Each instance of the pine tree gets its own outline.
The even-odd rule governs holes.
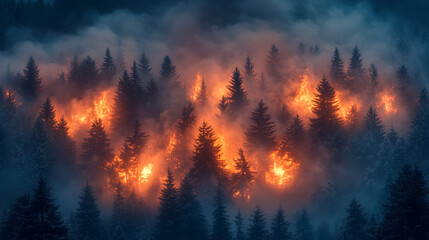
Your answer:
[[[329,240],[333,239],[329,226],[329,224],[325,222],[321,222],[323,223],[319,224],[318,229],[317,227],[316,238],[318,240]]]
[[[123,191],[122,184],[119,182],[114,190],[113,203],[112,229],[116,229],[119,225],[123,230],[124,225],[125,213],[125,199],[123,195]]]
[[[220,159],[222,158],[221,148],[222,146],[217,144],[217,138],[214,131],[212,127],[205,122],[203,122],[199,129],[199,133],[198,136],[195,140],[194,150],[191,159],[193,162],[193,166],[190,170],[189,174],[192,182],[194,186],[199,187],[205,183],[209,183],[214,180],[224,182],[227,180],[227,175],[225,171],[225,165],[224,160]]]
[[[130,75],[133,88],[134,91],[133,96],[135,100],[133,101],[139,102],[144,100],[144,89],[143,89],[141,80],[138,73],[138,70],[136,62],[134,61],[132,66],[131,69],[131,73]]]
[[[288,153],[292,157],[296,157],[300,155],[302,149],[306,149],[305,148],[307,144],[307,133],[303,122],[299,116],[300,115],[296,115],[289,127],[286,130],[285,135],[281,144],[282,150],[284,153]]]
[[[425,87],[421,92],[418,105],[415,111],[411,126],[411,130],[409,138],[409,151],[411,155],[410,158],[416,161],[426,160],[429,153],[429,106],[428,93]]]
[[[226,112],[228,108],[228,101],[226,97],[224,96],[223,95],[218,105],[219,111],[220,109],[221,116],[223,116]]]
[[[201,82],[200,91],[198,93],[196,100],[196,102],[199,107],[203,107],[207,106],[208,102],[207,92],[207,88],[206,87],[204,77]]]
[[[102,124],[102,120],[97,118],[92,124],[91,128],[88,133],[89,133],[89,137],[84,139],[84,141],[82,144],[82,161],[86,170],[87,174],[91,174],[89,175],[96,178],[103,176],[104,172],[104,167],[108,161],[109,163],[113,157],[112,150],[110,146],[110,141]]]
[[[214,199],[213,222],[212,227],[211,240],[228,240],[232,239],[230,229],[229,218],[227,214],[226,205],[226,197],[221,182],[219,182]]]
[[[334,88],[330,84],[325,77],[324,77],[318,86],[316,90],[315,97],[313,100],[313,106],[312,111],[316,116],[316,118],[310,118],[310,133],[315,140],[323,142],[331,141],[334,137],[337,132],[341,129],[342,121],[339,116],[339,107]]]
[[[244,220],[241,214],[241,210],[239,209],[237,216],[235,217],[236,231],[236,235],[235,239],[238,240],[245,240],[246,238],[246,236],[244,232],[244,224],[243,222]]]
[[[240,111],[247,103],[247,94],[244,90],[243,82],[242,79],[241,74],[238,68],[235,68],[233,75],[228,85],[227,86],[228,92],[229,90],[228,97],[228,108],[229,112],[233,115]]]
[[[101,74],[103,77],[107,82],[111,82],[116,73],[116,67],[114,63],[113,58],[111,55],[109,48],[107,48],[105,54],[104,61],[101,67]]]
[[[178,76],[176,72],[176,68],[173,64],[172,61],[168,55],[166,56],[165,56],[161,65],[160,76],[162,81],[164,82],[168,82],[177,80]]]
[[[113,111],[114,111],[112,119],[113,124],[116,130],[118,131],[122,130],[136,121],[137,117],[137,107],[138,103],[135,97],[136,92],[132,81],[129,76],[127,71],[124,71],[123,75],[117,84],[117,89],[115,93]]]
[[[182,236],[184,239],[188,239],[203,240],[207,238],[207,225],[206,220],[203,214],[201,205],[196,196],[194,192],[193,187],[188,177],[185,177],[181,185],[179,193],[178,204],[180,210],[181,222],[183,226],[182,231]]]
[[[391,185],[389,186],[387,199],[384,204],[384,210],[380,228],[380,239],[412,239],[421,240],[426,239],[429,234],[429,220],[428,215],[429,204],[427,196],[428,192],[427,182],[425,180],[423,172],[416,166],[405,165],[398,174]]]
[[[124,52],[122,48],[120,46],[117,50],[117,56],[116,60],[117,64],[117,71],[120,73],[124,71],[126,67],[125,66]]]
[[[36,222],[35,215],[31,211],[30,196],[27,194],[18,197],[10,210],[7,214],[7,216],[1,228],[0,235],[0,239],[30,239],[32,236],[33,226]]]
[[[248,87],[251,87],[254,83],[254,79],[255,81],[256,75],[254,69],[254,65],[251,60],[249,56],[248,56],[245,63],[243,67],[243,71],[244,75],[245,83]]]
[[[276,146],[275,139],[275,123],[271,120],[271,116],[268,112],[268,106],[261,100],[258,105],[252,113],[250,118],[252,123],[251,124],[245,133],[247,140],[247,144],[252,147],[263,147],[268,150],[272,150]]]
[[[25,69],[23,70],[24,74],[24,76],[21,82],[20,88],[20,92],[24,99],[28,101],[34,101],[38,96],[42,86],[41,85],[41,79],[39,76],[39,71],[38,66],[35,61],[33,57],[30,57],[27,62],[26,65]]]
[[[143,52],[138,60],[138,71],[140,75],[143,80],[147,80],[151,75],[151,68],[149,62],[149,61],[146,56],[145,52]]]
[[[178,191],[175,185],[175,181],[169,169],[167,173],[167,178],[164,182],[164,186],[161,191],[159,208],[158,213],[153,231],[154,236],[152,237],[156,240],[167,240],[171,239],[180,238],[181,223],[180,219],[180,215],[178,203]]]
[[[68,169],[66,170],[74,174],[76,158],[75,143],[72,139],[69,134],[69,128],[66,120],[62,117],[57,123],[55,127],[54,139],[55,147],[55,153],[56,159],[61,159],[61,163],[62,169]],[[64,172],[60,172],[58,177],[64,178],[66,176],[61,176]]]
[[[248,229],[248,236],[249,240],[262,240],[267,239],[266,220],[264,214],[258,205],[256,205],[256,208],[251,217],[250,221],[250,225]]]
[[[280,207],[276,212],[276,213],[272,222],[271,229],[271,238],[269,239],[276,240],[290,240],[292,239],[292,235],[289,231],[290,224],[289,223],[286,219],[284,210]]]
[[[41,110],[39,114],[40,117],[44,123],[47,130],[52,134],[55,129],[56,124],[57,124],[54,105],[52,103],[50,99],[51,98],[47,98],[44,104],[42,105]]]
[[[30,135],[30,148],[31,146],[30,156],[32,167],[34,171],[35,176],[43,175],[44,176],[49,176],[52,165],[52,148],[51,141],[48,135],[42,119],[40,117],[37,118]]]
[[[96,62],[89,56],[86,57],[80,64],[80,75],[78,79],[77,86],[80,89],[91,89],[97,87],[99,82],[98,79],[98,70],[96,64]]]
[[[40,177],[38,181],[36,189],[34,191],[33,196],[31,202],[31,211],[35,216],[36,222],[32,226],[32,235],[31,239],[41,239],[52,240],[67,239],[67,229],[63,223],[61,219],[61,215],[58,211],[58,207],[55,203],[51,196],[51,191],[44,177]]]
[[[364,211],[361,205],[354,198],[350,203],[347,209],[347,215],[344,221],[341,234],[343,239],[358,240],[367,238],[367,221],[366,217],[363,212]]]
[[[365,142],[372,145],[374,147],[380,147],[384,140],[384,134],[385,136],[384,127],[382,123],[381,120],[376,111],[375,108],[371,107],[370,108],[365,118],[364,133]]]
[[[100,216],[100,212],[97,205],[92,188],[88,183],[83,187],[79,199],[80,199],[78,208],[76,211],[76,235],[77,239],[82,239],[95,240],[102,239],[102,224]]]
[[[124,230],[127,239],[134,240],[141,239],[141,235],[143,234],[149,213],[148,208],[141,197],[137,197],[134,188],[131,193],[128,197],[125,202],[124,216],[123,225],[127,227]]]
[[[345,75],[344,68],[344,63],[340,55],[338,48],[335,48],[332,59],[331,58],[330,76],[335,85],[341,87],[339,86],[344,87],[346,74]]]
[[[369,71],[370,79],[368,91],[370,99],[372,104],[375,104],[375,99],[377,92],[377,90],[379,85],[378,74],[377,68],[372,64],[371,63]]]
[[[303,210],[302,210],[300,214],[299,214],[295,224],[295,239],[298,240],[310,240],[314,239],[314,233],[312,227],[310,223],[309,217],[305,209]]]
[[[347,83],[348,87],[356,91],[361,91],[366,84],[365,82],[365,70],[362,65],[362,60],[360,52],[357,46],[355,46],[352,53],[352,58],[351,56],[350,61],[347,72]]]
[[[244,153],[242,149],[238,149],[240,150],[238,151],[239,157],[236,159],[234,159],[235,165],[234,163],[235,172],[232,173],[231,181],[232,185],[232,188],[235,194],[244,200],[249,196],[250,189],[253,181],[254,181],[254,176],[255,172],[251,171],[250,165],[247,159],[245,158]]]
[[[367,230],[366,228],[367,234],[367,239],[370,240],[376,240],[378,237],[379,224],[377,221],[376,217],[373,215],[372,214],[368,221],[367,226]]]
[[[147,100],[147,101],[152,102],[157,98],[158,92],[158,86],[156,82],[152,79],[150,79],[150,80],[146,86]]]
[[[79,83],[81,75],[81,70],[80,63],[77,56],[75,56],[72,60],[69,65],[68,77],[68,81],[76,86],[79,86]]]
[[[268,75],[276,81],[278,82],[282,80],[281,75],[281,65],[280,60],[279,49],[273,44],[271,47],[270,51],[268,52],[268,56],[266,62],[266,67]]]
[[[141,130],[141,126],[138,120],[135,123],[134,131],[132,136],[127,138],[126,141],[130,148],[132,155],[136,158],[140,155],[147,142],[148,138],[148,136],[145,132]]]

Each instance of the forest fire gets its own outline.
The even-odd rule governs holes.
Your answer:
[[[202,82],[203,80],[202,76],[199,71],[196,75],[196,79],[194,83],[193,89],[191,97],[191,99],[194,103],[196,101],[201,91]]]
[[[294,178],[296,177],[297,171],[300,165],[300,164],[290,157],[286,153],[282,155],[279,151],[274,151],[269,155],[270,165],[269,170],[265,174],[265,178],[266,182],[276,187],[283,189],[289,187],[293,184]]]
[[[148,164],[148,165],[143,167],[141,172],[140,181],[142,183],[146,183],[148,182],[150,177],[152,174],[152,172],[153,164]]]
[[[380,107],[384,109],[386,113],[397,113],[398,109],[397,109],[395,96],[387,90],[385,90],[378,95],[380,95],[379,100],[380,101],[379,103]]]

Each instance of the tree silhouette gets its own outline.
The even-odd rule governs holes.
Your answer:
[[[79,197],[79,206],[76,211],[76,235],[77,239],[92,239],[96,240],[98,239],[102,239],[102,224],[100,214],[92,188],[88,183],[82,188],[81,193]]]
[[[245,240],[246,238],[246,236],[244,232],[244,224],[243,222],[244,220],[241,213],[241,212],[240,208],[239,210],[236,217],[235,216],[236,231],[236,235],[235,239],[238,240]]]
[[[251,60],[249,56],[246,59],[246,61],[243,67],[243,73],[245,81],[245,84],[249,87],[251,87],[254,83],[256,76],[254,68],[254,65]]]
[[[339,51],[337,47],[336,47],[334,51],[333,56],[331,60],[330,75],[335,85],[341,87],[339,86],[344,87],[346,74],[345,75],[344,68],[344,62],[341,57]]]
[[[281,71],[281,64],[280,60],[279,49],[273,44],[270,49],[268,53],[268,56],[266,62],[266,68],[268,75],[276,81],[278,82],[282,80]]]
[[[280,206],[278,210],[277,210],[271,225],[271,238],[269,239],[276,240],[290,240],[292,239],[292,235],[289,231],[289,223],[286,219],[284,210],[283,210]]]
[[[248,195],[250,191],[251,185],[254,179],[254,172],[250,170],[250,165],[247,159],[245,158],[244,153],[242,149],[239,149],[239,153],[238,151],[239,157],[236,159],[234,159],[235,165],[234,163],[235,172],[232,173],[231,181],[232,185],[232,188],[235,194],[241,198],[245,200]]]
[[[258,205],[257,205],[255,210],[252,215],[250,221],[250,225],[248,229],[248,236],[249,240],[258,240],[265,239],[267,238],[266,221],[264,214]]]
[[[247,140],[247,144],[251,147],[262,147],[268,150],[272,150],[276,145],[275,140],[275,123],[271,120],[271,116],[268,112],[268,106],[261,100],[258,105],[252,113],[251,116],[251,124],[245,133]]]
[[[366,239],[367,237],[367,220],[363,212],[363,209],[361,205],[354,199],[350,202],[348,209],[347,207],[347,215],[344,221],[343,226],[342,232],[341,234],[343,239],[352,239],[350,240]]]
[[[228,107],[229,113],[233,116],[235,116],[247,103],[247,94],[244,90],[244,88],[242,79],[241,74],[238,68],[235,68],[235,69],[231,78],[227,86],[228,91]]]
[[[314,239],[314,234],[313,229],[310,223],[309,217],[305,209],[301,211],[301,212],[298,216],[295,225],[295,239],[298,240],[310,240]]]
[[[214,240],[229,240],[232,238],[231,235],[229,221],[226,208],[226,197],[222,185],[219,181],[214,200],[213,221],[211,239]]]
[[[300,155],[302,149],[306,149],[305,148],[307,144],[307,132],[304,126],[304,124],[302,120],[299,116],[300,115],[296,115],[296,116],[292,121],[292,122],[286,130],[285,135],[282,141],[281,146],[282,151],[291,155],[291,157],[296,157]]]
[[[362,90],[365,86],[366,85],[365,78],[365,70],[362,65],[362,60],[360,52],[357,46],[353,47],[352,57],[350,58],[350,62],[347,71],[347,87],[354,90],[354,91],[358,91]]]
[[[22,71],[24,72],[24,76],[21,81],[20,89],[19,91],[25,100],[30,101],[34,101],[38,96],[42,86],[41,85],[41,79],[39,76],[39,71],[38,66],[35,61],[33,57],[30,57],[27,62],[26,65],[25,69]]]
[[[113,79],[116,73],[116,67],[114,63],[113,57],[111,55],[109,48],[107,48],[105,54],[103,63],[101,67],[101,74],[104,79],[105,80],[110,83]]]
[[[136,121],[137,117],[137,109],[138,103],[136,99],[136,90],[131,78],[129,76],[127,71],[124,71],[123,75],[117,84],[117,89],[115,93],[113,111],[114,111],[112,119],[113,124],[116,130],[118,131],[122,130]]]
[[[51,98],[47,98],[45,102],[42,106],[39,115],[45,125],[46,129],[52,134],[55,129],[56,124],[57,124],[55,112],[55,109],[50,99]]]
[[[151,68],[149,62],[149,61],[146,56],[145,52],[143,52],[138,60],[138,66],[137,64],[138,70],[138,71],[140,75],[143,80],[148,80],[149,77],[150,79],[151,73]]]

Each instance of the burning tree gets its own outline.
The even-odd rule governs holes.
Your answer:
[[[207,89],[204,78],[202,78],[200,87],[196,97],[196,102],[199,107],[203,108],[207,106],[208,102]]]
[[[254,173],[255,172],[251,171],[250,165],[247,159],[245,158],[244,153],[242,149],[239,149],[239,153],[238,151],[239,157],[236,159],[234,159],[235,165],[234,163],[235,172],[232,173],[232,175],[231,179],[233,192],[234,196],[239,197],[244,200],[250,198],[250,191],[251,185],[254,180]]]
[[[52,134],[55,129],[56,124],[57,124],[55,112],[55,109],[50,99],[51,98],[46,98],[46,100],[44,104],[42,105],[41,110],[39,114],[39,116],[42,120],[44,122],[45,126],[50,133]]]
[[[117,89],[115,93],[114,104],[113,108],[114,112],[112,119],[113,124],[116,130],[120,130],[124,129],[124,126],[128,126],[137,120],[137,113],[138,99],[136,99],[137,91],[136,87],[129,75],[127,71],[124,71],[123,75],[117,84]]]
[[[292,122],[286,130],[286,132],[281,144],[281,150],[282,154],[286,153],[290,155],[291,157],[295,158],[299,156],[302,151],[300,150],[304,149],[307,145],[307,132],[304,126],[304,124],[302,120],[299,116],[300,115],[296,115],[296,116],[292,121]]]
[[[199,129],[199,133],[197,138],[195,140],[194,150],[191,159],[193,162],[193,167],[190,169],[189,174],[191,180],[194,185],[195,186],[199,187],[206,184],[213,185],[209,182],[215,181],[219,181],[224,183],[228,180],[226,171],[225,170],[225,163],[222,157],[221,150],[222,146],[217,144],[217,138],[214,131],[212,127],[207,124],[207,122],[203,122]]]
[[[240,112],[242,109],[247,103],[247,94],[244,90],[243,82],[242,79],[241,74],[238,68],[235,68],[235,69],[227,87],[228,91],[229,91],[227,101],[228,99],[228,113],[232,115],[230,116],[236,117],[238,112]]]
[[[276,145],[275,138],[275,123],[271,120],[271,116],[268,112],[268,106],[261,100],[258,105],[252,113],[250,118],[252,122],[251,124],[245,133],[247,139],[247,143],[250,149],[257,149],[261,147],[265,149],[270,151],[274,149]]]

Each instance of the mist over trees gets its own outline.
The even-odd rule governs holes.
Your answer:
[[[378,42],[371,46],[360,38],[346,46],[332,38],[329,43],[307,36],[308,40],[288,39],[277,33],[306,26],[307,21],[322,21],[314,8],[327,13],[326,18],[338,13],[325,6],[306,2],[286,3],[293,14],[279,20],[257,8],[251,11],[243,3],[222,1],[216,3],[187,1],[179,4],[172,1],[58,1],[24,1],[5,0],[0,3],[0,63],[9,63],[0,70],[0,181],[1,239],[118,239],[279,240],[313,240],[358,239],[363,240],[412,239],[429,239],[429,204],[427,175],[429,171],[429,102],[425,75],[427,62],[419,54],[419,64],[411,57],[420,46],[422,56],[429,51],[420,45],[426,41],[426,22],[420,12],[429,8],[426,3],[410,2],[410,9],[416,10],[416,17],[396,9],[397,3],[388,4],[369,0],[362,4],[373,17],[384,16],[402,28],[391,34],[401,39],[391,43],[402,58],[388,60],[385,51],[376,52]],[[53,41],[72,41],[75,34],[83,38],[116,23],[108,17],[92,25],[101,16],[119,17],[128,22],[134,13],[158,31],[176,34],[153,34],[155,30],[145,32],[137,42],[129,32],[143,31],[130,22],[128,30],[118,23],[111,32],[116,37],[109,43],[84,41],[81,46],[72,49],[41,51]],[[189,7],[200,14],[189,16],[189,30],[177,23],[175,12]],[[355,1],[325,1],[326,5],[332,4],[341,8],[363,7]],[[249,31],[254,24],[262,24],[267,30],[266,35]],[[417,33],[406,34],[412,22]],[[167,18],[151,18],[162,13]],[[216,40],[227,47],[219,49]],[[282,22],[290,23],[286,29]],[[363,30],[362,35],[371,35]]]

